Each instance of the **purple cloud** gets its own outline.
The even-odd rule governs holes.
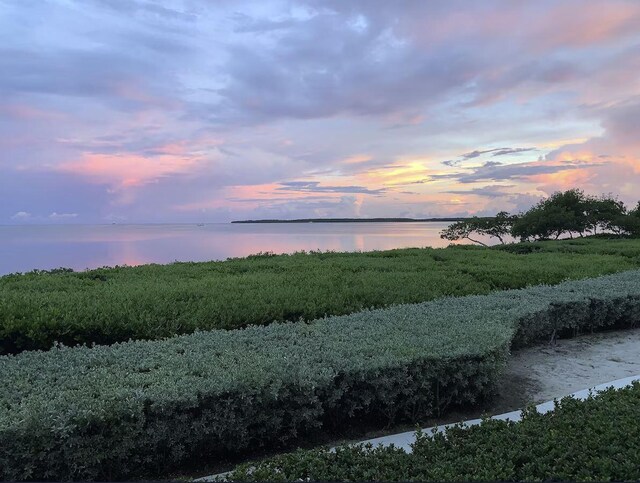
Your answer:
[[[298,217],[341,209],[375,209],[386,215],[420,211],[425,204],[452,214],[452,203],[443,196],[472,194],[493,202],[496,184],[507,181],[521,187],[520,205],[543,193],[527,181],[570,171],[577,183],[619,184],[631,198],[637,152],[640,51],[640,4],[634,0],[542,0],[538,2],[463,1],[433,2],[371,0],[367,2],[266,0],[244,2],[117,0],[46,2],[30,0],[5,0],[0,7],[4,43],[0,48],[0,223],[26,221],[23,212],[34,218],[97,222],[124,217],[138,221],[222,220],[256,216],[265,201],[259,196],[247,196],[253,186],[270,194],[273,209],[286,214],[288,202]],[[400,192],[388,187],[395,183],[415,186],[415,192]],[[514,162],[535,154],[541,156],[538,162]],[[566,163],[565,159],[586,159],[586,164]],[[346,162],[359,154],[367,161]],[[474,183],[489,183],[485,188],[468,187]]]

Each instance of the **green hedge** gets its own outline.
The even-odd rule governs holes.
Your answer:
[[[228,475],[227,480],[235,481],[542,481],[640,481],[640,383],[634,383],[631,387],[618,390],[610,389],[582,401],[566,398],[559,402],[553,412],[541,414],[532,409],[524,410],[522,422],[487,420],[477,426],[467,428],[455,426],[437,434],[432,438],[419,433],[411,454],[394,447],[349,446],[338,448],[335,452],[326,449],[296,452],[256,463],[242,465]]]
[[[242,330],[201,332],[159,341],[137,341],[109,346],[65,348],[0,357],[0,479],[108,479],[158,475],[205,457],[290,442],[312,431],[348,424],[363,418],[410,419],[440,412],[452,404],[470,403],[489,394],[505,362],[513,337],[520,345],[565,330],[591,330],[606,326],[631,327],[640,321],[640,271],[631,271],[596,279],[462,298],[449,298],[421,304],[399,306],[302,323],[276,324]]]
[[[640,240],[583,239],[536,243],[536,252],[524,255],[479,247],[452,247],[444,249],[413,249],[360,253],[322,253],[251,257],[220,262],[188,263],[94,270],[77,273],[61,271],[0,277],[0,355],[36,349],[50,349],[56,341],[69,346],[94,343],[104,345],[131,339],[156,339],[200,330],[231,329],[252,325],[266,325],[276,321],[310,320],[330,315],[343,315],[369,308],[405,303],[418,303],[443,297],[478,294],[542,284],[556,284],[568,279],[581,279],[640,267]]]

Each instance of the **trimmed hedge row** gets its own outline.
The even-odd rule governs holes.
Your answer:
[[[640,240],[610,239],[586,239],[535,243],[536,253],[521,255],[481,247],[457,246],[441,249],[412,249],[359,253],[317,253],[274,256],[256,256],[219,262],[192,263],[106,268],[77,273],[58,270],[53,273],[38,272],[0,277],[0,355],[38,349],[49,350],[56,341],[69,346],[87,344],[106,345],[131,339],[158,339],[200,330],[235,329],[250,325],[267,325],[275,321],[311,320],[328,315],[344,315],[368,308],[422,302],[448,296],[480,294],[541,284],[556,284],[568,279],[580,279],[640,268]]]
[[[242,465],[226,476],[228,481],[636,481],[640,478],[640,383],[635,382],[632,387],[616,390],[610,389],[582,401],[566,398],[560,401],[553,412],[540,414],[534,408],[523,411],[523,420],[518,422],[487,420],[477,426],[466,428],[457,425],[437,434],[432,438],[419,432],[410,454],[396,447],[346,446],[332,451],[325,449],[296,452],[256,463]]]
[[[471,403],[489,394],[506,360],[512,340],[521,345],[566,330],[591,330],[608,326],[631,327],[640,322],[640,270],[583,281],[417,304],[368,311],[305,323],[275,324],[241,330],[202,332],[159,341],[137,341],[109,346],[65,348],[0,357],[0,453],[0,479],[112,479],[161,474],[204,457],[289,442],[311,431],[351,423],[362,418],[412,419],[438,413],[451,404]]]

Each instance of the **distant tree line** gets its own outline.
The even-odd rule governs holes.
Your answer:
[[[492,237],[504,244],[509,236],[524,241],[557,239],[565,235],[569,237],[595,235],[599,233],[612,233],[617,235],[640,236],[640,201],[634,209],[628,209],[624,203],[611,195],[603,195],[599,197],[587,195],[580,189],[572,189],[564,192],[557,192],[546,199],[542,200],[526,212],[517,215],[501,212],[494,217],[474,217],[453,223],[441,233],[441,238],[453,241],[464,239],[486,246],[487,244],[478,239],[478,235]]]

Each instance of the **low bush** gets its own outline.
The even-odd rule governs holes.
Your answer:
[[[610,389],[581,401],[566,397],[560,401],[553,412],[541,414],[533,409],[523,410],[523,419],[518,422],[487,420],[477,426],[468,427],[454,426],[428,437],[419,432],[410,454],[398,448],[366,445],[347,446],[331,451],[327,449],[300,451],[256,463],[242,465],[225,477],[231,481],[636,481],[640,479],[640,384],[635,382],[631,387],[617,390]]]
[[[501,250],[459,246],[442,249],[410,249],[363,253],[319,253],[253,257],[217,262],[106,268],[76,273],[68,271],[38,272],[0,277],[0,355],[36,349],[50,349],[56,341],[69,346],[85,344],[110,344],[131,339],[155,339],[202,330],[239,328],[249,325],[266,325],[276,321],[312,320],[327,315],[344,315],[368,308],[375,308],[404,303],[418,303],[443,297],[481,294],[542,284],[556,284],[568,279],[581,279],[640,267],[640,240],[582,239],[580,245],[569,240],[536,244],[532,253],[526,253],[532,245],[508,246],[516,253]]]
[[[313,431],[329,429],[366,418],[383,418],[387,421],[429,416],[457,404],[471,403],[489,395],[507,357],[512,339],[520,345],[564,331],[592,330],[607,327],[632,327],[640,321],[640,271],[630,271],[595,279],[525,289],[372,310],[305,323],[275,324],[232,331],[200,332],[159,341],[136,341],[108,346],[65,348],[0,357],[0,460],[0,479],[110,479],[157,475],[205,457],[284,444]]]

